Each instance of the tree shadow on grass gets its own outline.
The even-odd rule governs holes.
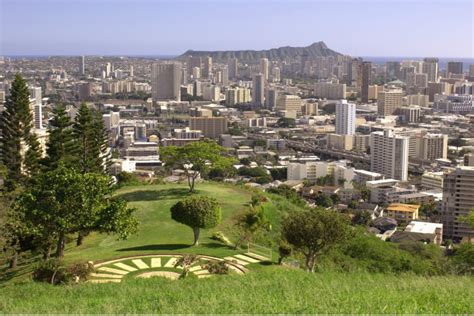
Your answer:
[[[176,199],[183,198],[191,194],[187,188],[169,188],[171,189],[155,190],[142,190],[125,193],[117,195],[118,198],[121,198],[129,202],[136,201],[152,201],[166,199]]]
[[[138,247],[123,248],[116,250],[119,251],[148,251],[167,250],[176,250],[188,248],[192,247],[192,245],[188,244],[149,244],[151,245],[136,246]]]

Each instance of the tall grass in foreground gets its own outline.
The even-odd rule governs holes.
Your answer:
[[[55,286],[30,282],[1,287],[0,313],[441,313],[472,313],[474,309],[474,278],[453,276],[445,277],[424,277],[405,274],[399,275],[356,273],[347,274],[331,272],[310,274],[303,271],[286,269],[278,267],[269,267],[243,276],[217,276],[206,279],[189,279],[173,281],[160,278],[148,279],[130,279],[118,284],[87,284],[72,286]]]

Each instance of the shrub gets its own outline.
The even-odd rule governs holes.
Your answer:
[[[63,266],[61,261],[57,259],[51,259],[46,261],[42,262],[34,269],[32,277],[34,281],[47,283],[54,284],[64,284],[70,282],[71,278],[68,274],[65,267]]]
[[[201,268],[208,270],[211,274],[228,274],[229,272],[229,268],[226,262],[225,261],[221,261],[211,260],[213,261],[209,261],[202,265]]]
[[[231,243],[229,239],[221,232],[219,231],[215,231],[217,232],[213,232],[210,238],[210,239],[219,241],[227,245],[230,245]]]
[[[474,274],[474,245],[472,244],[466,243],[461,245],[455,250],[454,255],[452,259],[454,263],[455,267],[457,273],[462,274]]]
[[[76,282],[80,281],[82,282],[88,280],[89,276],[93,271],[94,273],[94,268],[92,263],[88,262],[89,263],[76,263],[69,267],[67,269],[68,274],[71,276],[72,280],[76,281]]]

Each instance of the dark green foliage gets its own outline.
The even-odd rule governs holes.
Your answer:
[[[316,180],[316,184],[322,186],[327,186],[334,185],[334,177],[332,175],[328,174],[328,175],[321,177],[317,178]]]
[[[24,162],[25,173],[29,179],[34,179],[39,173],[41,169],[41,151],[40,144],[35,134],[31,132],[27,139],[28,148],[25,153]]]
[[[48,143],[47,143],[45,163],[48,170],[52,170],[58,167],[60,163],[70,166],[77,162],[74,155],[77,155],[77,149],[75,146],[71,127],[72,123],[68,115],[64,106],[60,105],[53,110],[53,118],[50,122]]]
[[[281,241],[278,248],[279,256],[278,260],[278,264],[281,264],[284,258],[285,258],[291,255],[292,251],[291,245],[290,245],[285,241]]]
[[[15,78],[12,83],[9,96],[7,97],[2,115],[1,125],[2,131],[2,159],[7,171],[5,182],[6,190],[13,191],[18,185],[22,185],[28,178],[28,174],[33,175],[38,171],[38,162],[40,155],[38,149],[39,148],[36,137],[33,136],[32,127],[33,129],[32,116],[29,106],[30,105],[28,88],[25,81],[20,74],[16,74]],[[25,146],[29,148],[23,158],[21,153]],[[21,170],[24,166],[26,174]]]
[[[73,137],[77,148],[78,164],[79,170],[83,173],[91,172],[100,173],[107,173],[110,162],[109,152],[107,154],[108,140],[107,135],[100,112],[96,111],[91,111],[86,104],[82,104],[75,119],[73,126]]]
[[[351,220],[353,225],[357,225],[368,226],[371,221],[371,215],[369,212],[365,211],[357,211],[353,213],[355,214],[354,215]]]
[[[359,201],[355,200],[351,200],[348,204],[348,208],[351,209],[356,209],[358,207],[359,203]]]
[[[261,184],[265,184],[271,182],[272,180],[271,176],[270,176],[265,168],[261,167],[249,168],[251,167],[242,167],[238,169],[238,174],[241,176],[251,177],[254,182]]]
[[[316,263],[316,259],[324,254],[337,245],[345,241],[350,235],[350,230],[347,217],[338,213],[331,211],[318,209],[316,210],[290,213],[288,217],[284,220],[282,228],[282,239],[286,240],[291,245],[295,251],[299,252],[305,256],[306,260],[305,264],[307,270],[313,272]]]
[[[286,181],[287,177],[287,168],[272,168],[274,169],[270,169],[270,172],[273,180],[281,180]]]
[[[110,199],[111,190],[109,183],[110,179],[106,176],[92,173],[82,174],[75,170],[60,165],[57,169],[39,175],[34,184],[29,187],[18,197],[13,206],[13,210],[20,215],[27,230],[37,236],[39,240],[43,240],[45,236],[49,236],[48,241],[55,239],[57,243],[57,250],[56,255],[61,258],[64,254],[64,248],[67,234],[77,233],[81,231],[96,231],[112,233],[117,233],[124,237],[134,232],[138,223],[132,215],[134,209],[127,209],[125,201]],[[52,246],[46,243],[43,247]]]
[[[455,265],[456,271],[460,274],[467,274],[474,275],[474,244],[464,243],[459,246],[455,251],[454,255],[452,259]]]
[[[121,171],[123,172],[118,173],[116,177],[117,177],[117,181],[119,186],[128,185],[135,185],[140,183],[139,179],[137,175],[133,173],[127,172]]]
[[[296,127],[295,119],[291,118],[279,118],[276,124],[277,127],[284,128],[292,128]]]
[[[194,233],[194,241],[193,245],[198,245],[198,242],[200,229],[207,229],[215,227],[221,222],[221,209],[219,203],[213,198],[202,196],[193,196],[180,201],[171,207],[171,218],[176,221],[192,228]]]
[[[430,203],[425,203],[421,204],[419,211],[420,215],[424,216],[429,218],[430,217],[438,214],[438,209],[437,211],[438,206],[436,202],[432,202]]]
[[[240,163],[246,166],[249,166],[251,164],[251,160],[249,158],[245,157],[245,158],[240,159]]]
[[[245,243],[249,242],[253,242],[255,238],[259,235],[271,230],[271,225],[265,213],[264,208],[258,206],[256,207],[252,207],[247,209],[244,213],[237,217],[235,225],[235,235],[237,236],[237,240],[234,247],[236,249]]]
[[[332,200],[333,204],[334,205],[339,203],[340,202],[340,198],[338,194],[336,193],[332,194],[331,193],[330,199]]]
[[[315,204],[317,205],[325,208],[332,207],[334,203],[332,198],[327,195],[328,194],[322,193],[318,193],[315,198]]]

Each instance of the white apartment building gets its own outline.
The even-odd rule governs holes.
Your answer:
[[[383,174],[385,177],[402,181],[408,181],[408,164],[409,142],[409,137],[397,135],[390,129],[385,130],[371,133],[370,143],[371,153],[371,171]]]
[[[343,135],[354,135],[356,127],[356,104],[348,102],[345,100],[341,100],[336,104],[335,111],[335,118],[336,134]]]

